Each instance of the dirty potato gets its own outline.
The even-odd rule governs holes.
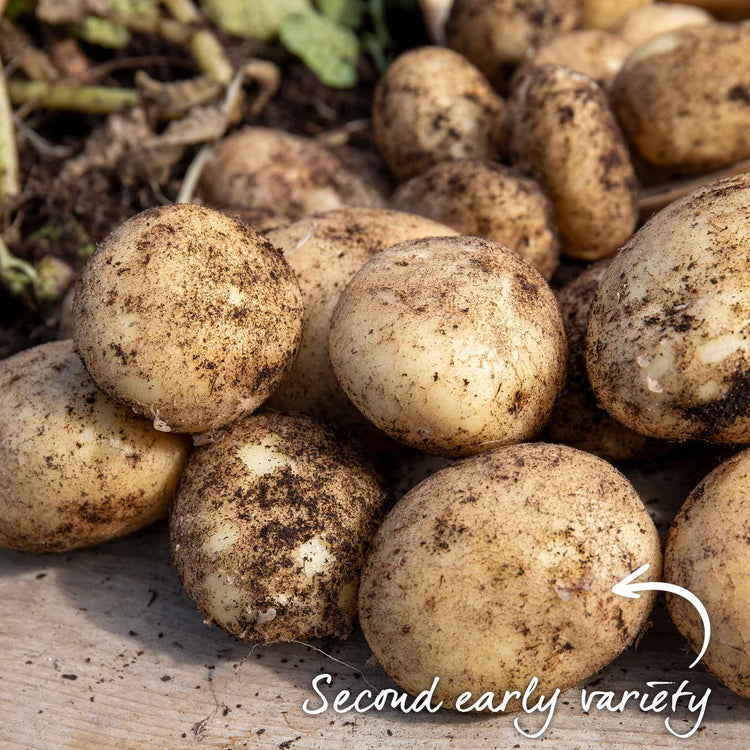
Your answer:
[[[329,636],[348,637],[355,619],[358,581],[364,553],[382,517],[387,499],[385,487],[371,466],[353,447],[337,439],[330,431],[307,417],[293,417],[274,413],[252,416],[228,429],[219,440],[196,449],[185,470],[171,514],[170,525],[173,558],[183,586],[206,618],[239,638],[263,643]]]
[[[291,366],[300,341],[303,311],[299,286],[283,255],[247,225],[222,213],[194,205],[181,204],[144,211],[121,225],[107,237],[86,265],[76,291],[73,316],[75,345],[93,379],[105,392],[153,420],[157,429],[180,432],[202,432],[218,428],[252,411],[270,396]]]
[[[538,183],[517,170],[484,160],[460,160],[438,164],[399,187],[392,199],[392,205],[401,210],[422,215],[451,226],[462,234],[480,236],[497,242],[513,250],[533,266],[548,280],[558,266],[559,244],[554,213],[549,198]]]
[[[155,431],[149,423],[99,390],[88,375],[69,340],[44,344],[22,352],[0,362],[0,546],[28,552],[59,552],[90,546],[131,533],[165,516],[187,455],[182,439]]]
[[[397,245],[373,257],[354,277],[342,295],[332,318],[329,351],[336,378],[354,404],[370,421],[393,438],[427,452],[449,456],[468,455],[529,438],[542,427],[563,385],[566,360],[566,341],[560,313],[553,294],[539,273],[513,252],[487,239],[463,236],[417,240]]]
[[[646,562],[657,581],[662,562],[658,532],[634,489],[620,473],[601,459],[567,447],[536,443],[508,447],[456,463],[423,481],[396,504],[375,536],[363,569],[359,598],[360,622],[369,646],[387,674],[412,695],[430,687],[436,675],[441,678],[433,697],[453,708],[460,693],[470,692],[476,701],[484,692],[524,691],[533,676],[539,679],[538,691],[549,696],[554,689],[566,690],[600,670],[632,642],[644,627],[656,594],[649,592],[635,600],[612,594],[611,587]]]
[[[707,609],[712,628],[710,643],[703,660],[705,666],[729,688],[745,698],[750,698],[750,641],[746,635],[750,630],[750,582],[747,577],[750,566],[750,545],[747,538],[750,525],[750,499],[747,494],[750,478],[750,451],[746,450],[720,465],[692,492],[671,526],[666,545],[664,580],[687,589],[697,596]],[[667,604],[673,621],[693,649],[699,652],[704,638],[702,621],[692,604],[681,597],[668,595]]]
[[[675,202],[654,216],[613,259],[601,282],[591,312],[587,337],[587,368],[595,393],[612,417],[644,435],[675,440],[700,439],[723,443],[750,443],[750,267],[747,260],[750,249],[747,219],[750,212],[750,174],[711,184]]]
[[[750,157],[750,21],[739,24],[711,24],[686,28],[656,37],[638,49],[627,61],[614,83],[612,92],[617,112],[624,130],[643,158],[654,165],[686,171],[707,171]]]
[[[516,80],[510,102],[510,149],[512,162],[524,171],[537,176],[547,190],[555,208],[564,252],[573,257],[594,260],[609,256],[631,237],[637,222],[637,184],[627,148],[615,118],[600,87],[589,78],[564,68],[543,65],[526,69]]]
[[[623,18],[616,27],[615,32],[634,48],[639,47],[659,35],[672,32],[685,27],[706,25],[713,21],[712,16],[704,10],[692,5],[659,3],[644,5],[635,9]]]
[[[404,53],[391,64],[381,79],[375,92],[372,111],[374,135],[378,148],[396,178],[402,180],[415,176],[431,166],[442,161],[466,158],[496,159],[504,148],[506,129],[505,103],[480,72],[461,55],[442,47],[425,47]]]

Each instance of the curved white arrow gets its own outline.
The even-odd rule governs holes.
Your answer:
[[[681,596],[690,602],[697,610],[702,620],[704,631],[704,639],[702,647],[696,659],[690,665],[690,669],[699,663],[708,648],[711,632],[711,627],[707,610],[699,598],[685,588],[672,584],[661,582],[633,582],[650,568],[650,564],[645,564],[613,586],[611,590],[615,594],[630,598],[640,598],[639,591],[662,591]]]

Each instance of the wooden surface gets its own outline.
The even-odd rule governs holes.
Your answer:
[[[323,670],[334,675],[336,688],[363,689],[363,678],[355,671],[299,643],[254,648],[235,641],[218,629],[205,626],[189,598],[182,592],[170,562],[165,523],[134,536],[90,550],[59,556],[32,556],[0,550],[0,748],[64,749],[207,748],[403,748],[611,748],[620,749],[705,747],[714,750],[750,749],[750,703],[732,694],[701,669],[687,670],[692,657],[659,605],[652,616],[653,624],[636,649],[631,649],[595,678],[597,690],[645,690],[646,680],[691,680],[692,687],[714,690],[702,728],[692,739],[680,740],[666,732],[663,715],[643,714],[631,707],[621,714],[582,714],[577,691],[570,691],[543,740],[526,740],[514,731],[511,716],[482,717],[442,712],[436,715],[406,715],[390,709],[381,713],[309,716],[300,709],[304,699],[314,698],[309,681]],[[714,458],[676,463],[667,471],[631,470],[630,475],[663,531],[682,499]],[[366,666],[370,652],[359,633],[347,642],[317,642],[313,645],[361,671],[367,680],[381,688],[392,684],[379,669]],[[675,728],[688,727],[690,722],[678,719]],[[528,717],[527,726],[534,727],[538,718]]]

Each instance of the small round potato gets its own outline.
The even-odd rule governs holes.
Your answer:
[[[656,37],[641,47],[629,58],[615,81],[612,91],[617,111],[624,130],[642,157],[654,165],[688,171],[707,171],[750,157],[750,21],[740,24],[712,24],[686,28]]]
[[[660,3],[640,6],[632,11],[620,21],[615,30],[617,34],[634,48],[640,47],[658,35],[672,32],[685,27],[706,25],[713,21],[712,16],[704,10],[693,5],[673,4]]]
[[[746,450],[720,465],[692,492],[671,526],[666,545],[664,580],[687,589],[697,596],[706,607],[712,627],[710,643],[703,660],[706,667],[728,687],[745,698],[750,698],[750,640],[747,635],[750,630],[750,546],[748,534],[750,527],[750,451]],[[702,621],[692,604],[681,597],[668,595],[667,604],[673,621],[693,649],[699,651],[704,637]]]
[[[375,536],[363,568],[359,598],[360,621],[369,646],[389,676],[412,695],[430,687],[436,675],[440,680],[433,698],[452,708],[461,692],[471,692],[474,701],[487,691],[502,697],[506,690],[524,692],[532,676],[539,679],[538,691],[549,696],[554,689],[566,690],[597,672],[635,640],[645,624],[656,594],[650,591],[637,600],[614,595],[612,587],[643,564],[650,563],[649,575],[658,580],[662,564],[658,532],[634,489],[620,473],[601,459],[567,447],[536,443],[507,447],[454,464],[426,479],[397,503]]]
[[[297,218],[314,212],[330,210],[344,206],[378,206],[383,204],[383,197],[355,173],[350,170],[331,152],[311,139],[268,128],[247,127],[224,139],[215,147],[202,172],[200,187],[205,200],[222,208],[265,210],[293,218]]]
[[[0,546],[27,552],[60,552],[96,544],[129,534],[165,516],[188,452],[182,439],[155,431],[150,423],[99,390],[88,375],[69,340],[44,344],[22,352],[0,362]]]
[[[679,0],[680,3],[685,3],[703,8],[719,19],[733,21],[750,17],[750,0]],[[665,2],[671,3],[675,0],[665,0]]]
[[[634,9],[646,5],[651,4],[654,0],[581,0],[583,8],[583,24],[585,28],[610,29],[616,26],[618,22]]]
[[[573,257],[594,260],[609,256],[633,235],[638,217],[636,177],[624,139],[604,93],[594,81],[582,75],[560,67],[543,65],[528,68],[516,81],[510,103],[510,150],[513,163],[524,171],[537,176],[547,189],[554,205],[564,252]]]
[[[535,65],[550,64],[564,67],[587,76],[602,85],[609,86],[633,50],[632,46],[615,34],[599,29],[585,29],[556,36],[540,47],[531,58],[530,64]]]
[[[496,159],[504,148],[506,129],[505,103],[478,70],[459,54],[441,47],[425,47],[404,53],[391,64],[381,79],[375,92],[372,111],[374,136],[378,147],[390,169],[399,180],[407,179],[442,161],[466,158]]]
[[[273,245],[283,251],[300,284],[304,306],[303,334],[298,356],[292,368],[268,403],[269,407],[283,411],[300,411],[367,439],[369,424],[354,407],[341,389],[331,367],[328,352],[328,342],[332,314],[342,292],[355,273],[374,255],[402,241],[424,237],[453,235],[456,231],[423,217],[382,209],[342,209],[302,219],[267,235]]]
[[[352,402],[375,425],[395,439],[430,453],[449,456],[467,455],[527,439],[541,429],[564,383],[567,351],[564,328],[554,296],[541,275],[515,253],[489,240],[463,236],[417,240],[397,245],[375,256],[357,273],[344,291],[332,317],[329,352],[335,375]]]
[[[506,86],[513,68],[527,57],[530,51],[557,35],[578,28],[582,19],[581,0],[533,0],[529,2],[519,2],[515,0],[454,0],[446,28],[447,45],[459,52],[476,65],[493,84],[502,90]]]
[[[711,184],[675,202],[654,216],[613,259],[601,282],[591,311],[587,337],[587,369],[599,401],[616,420],[645,435],[674,440],[700,439],[724,443],[750,443],[750,280],[748,218],[750,211],[750,174]]]
[[[201,613],[236,637],[264,643],[327,636],[348,637],[355,620],[359,573],[366,550],[382,516],[389,495],[374,469],[356,450],[307,417],[292,417],[274,413],[253,416],[229,428],[220,440],[197,449],[189,461],[172,510],[170,527],[174,561],[185,590],[195,601]]]
[[[438,164],[402,185],[393,196],[392,205],[401,210],[426,216],[455,228],[462,234],[480,236],[497,242],[513,250],[530,263],[548,280],[558,266],[559,243],[553,209],[545,192],[534,180],[516,170],[489,161],[477,160],[460,160]]]
[[[591,388],[586,369],[586,334],[591,306],[595,298],[598,287],[612,260],[607,259],[597,263],[563,288],[557,296],[568,338],[569,357],[567,382],[547,424],[545,435],[551,442],[563,443],[614,462],[652,455],[660,444],[633,431],[613,419],[600,405]]]
[[[154,420],[156,429],[180,432],[202,432],[218,428],[251,412],[270,396],[291,366],[300,341],[303,311],[299,287],[292,271],[279,251],[244,223],[216,211],[194,205],[181,204],[144,211],[113,230],[90,259],[77,286],[73,312],[75,345],[92,377],[105,392]]]

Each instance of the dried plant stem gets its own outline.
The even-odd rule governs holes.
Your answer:
[[[0,62],[0,199],[18,195],[20,191],[20,186],[18,156],[13,115],[3,70]]]
[[[11,101],[15,106],[27,104],[40,106],[48,109],[67,110],[96,115],[109,114],[140,104],[141,97],[138,91],[132,89],[92,86],[79,86],[64,84],[49,84],[44,82],[26,81],[14,79],[7,82],[8,92]]]

